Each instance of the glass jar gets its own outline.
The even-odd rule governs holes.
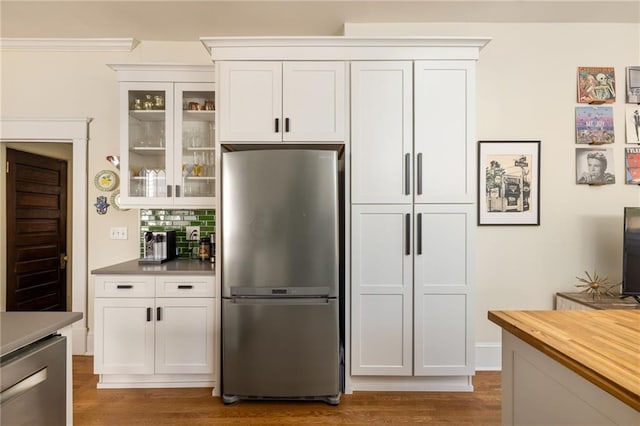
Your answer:
[[[202,261],[210,261],[210,242],[208,237],[203,237],[200,239],[199,246],[199,259]]]

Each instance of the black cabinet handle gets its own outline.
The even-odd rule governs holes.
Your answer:
[[[422,153],[418,153],[417,158],[417,194],[420,195],[422,194]]]
[[[147,310],[147,322],[150,322],[152,319],[152,308],[148,307]]]
[[[180,191],[181,187],[180,185],[176,185],[176,197],[180,197],[181,196]]]
[[[161,307],[157,307],[156,317],[157,321],[161,321],[162,317],[161,319],[161,311],[162,313],[161,309],[162,309]]]
[[[422,215],[420,212],[417,216],[417,253],[418,255],[422,255]]]
[[[279,133],[279,118],[275,118],[275,132],[278,133]]]
[[[285,132],[289,132],[289,121],[290,121],[288,117],[286,118],[285,119]]]
[[[410,193],[410,154],[406,152],[405,157],[405,195],[409,195]]]
[[[410,256],[411,252],[411,215],[406,213],[405,218],[405,254]]]
[[[192,289],[193,287],[193,285],[178,285],[178,289]]]
[[[121,284],[117,285],[117,288],[120,289],[129,289],[133,288],[133,285],[128,285]]]
[[[167,197],[172,197],[172,187],[171,185],[167,185]]]

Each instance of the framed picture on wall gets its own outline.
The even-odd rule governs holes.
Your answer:
[[[578,67],[578,103],[593,103],[597,104],[606,103],[614,103],[616,99],[615,82],[615,71],[613,67]]]
[[[626,119],[626,143],[631,144],[640,144],[640,105],[626,105],[626,109],[625,113]]]
[[[640,104],[640,66],[631,66],[626,68],[626,103],[636,104]]]
[[[540,157],[541,145],[540,141],[479,141],[478,156],[478,225],[540,225]]]
[[[600,185],[615,184],[613,149],[609,148],[576,148],[576,184]]]

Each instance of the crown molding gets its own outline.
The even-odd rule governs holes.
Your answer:
[[[139,44],[138,40],[131,38],[0,38],[0,50],[47,51],[122,51],[127,52],[131,51]]]

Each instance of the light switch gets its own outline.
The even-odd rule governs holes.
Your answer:
[[[128,236],[127,235],[127,227],[114,227],[110,228],[110,239],[115,240],[127,240]]]

